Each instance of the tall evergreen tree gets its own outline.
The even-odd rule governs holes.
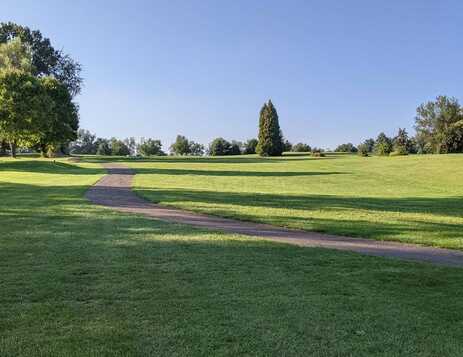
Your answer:
[[[277,112],[270,99],[267,104],[265,103],[260,112],[258,144],[256,150],[257,153],[262,156],[281,156],[284,148],[283,138],[279,124],[279,120]]]

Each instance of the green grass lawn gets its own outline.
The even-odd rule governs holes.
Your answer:
[[[317,159],[306,156],[291,156],[282,158],[264,159],[253,157],[219,158],[165,158],[126,162],[137,170],[135,188],[139,194],[155,202],[211,214],[296,228],[345,235],[422,244],[463,250],[463,155],[454,155],[362,158],[350,155],[329,155],[324,158]]]
[[[302,248],[232,235],[215,233],[114,212],[93,206],[82,197],[86,189],[102,175],[102,170],[95,164],[71,164],[62,159],[55,163],[45,160],[14,160],[0,160],[0,356],[169,356],[304,355],[308,356],[463,356],[463,275],[460,269],[404,262],[329,250]],[[288,191],[302,189],[291,185],[313,179],[322,188],[337,175],[294,175],[290,172],[309,172],[312,164],[318,167],[317,171],[344,171],[335,159],[316,162],[305,160],[262,162],[254,158],[256,165],[244,163],[172,162],[135,164],[146,172],[138,181],[153,180],[154,169],[164,173],[159,182],[172,188],[159,188],[172,193],[175,186],[197,185],[223,192],[232,191],[234,179],[243,184],[242,191],[251,190],[251,184],[244,177],[261,183],[254,190],[272,190],[272,181],[281,188],[283,177],[272,173],[272,168],[288,172]],[[353,158],[344,158],[344,170],[364,164]],[[215,176],[192,172],[209,168],[219,171]],[[357,184],[347,190],[361,189]],[[374,158],[369,164],[380,165]],[[459,157],[448,157],[458,163]]]

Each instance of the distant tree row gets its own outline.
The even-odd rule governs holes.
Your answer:
[[[80,92],[82,81],[80,74],[80,65],[62,52],[53,48],[49,39],[43,37],[40,31],[32,31],[28,28],[12,23],[0,23],[0,153],[4,154],[8,150],[14,158],[18,147],[34,149],[40,151],[43,156],[52,155],[59,151],[63,151],[69,142],[76,138],[79,121],[78,107],[71,99]]]
[[[423,104],[417,108],[417,114],[415,118],[415,125],[416,135],[411,138],[405,129],[400,128],[396,136],[391,138],[382,132],[377,136],[376,140],[371,138],[366,140],[356,147],[351,143],[343,144],[338,146],[335,151],[340,152],[358,152],[359,155],[366,156],[373,154],[381,156],[390,156],[413,154],[428,154],[463,153],[463,108],[456,98],[451,98],[444,96],[438,96],[435,101],[430,101]]]
[[[71,154],[106,155],[125,156],[138,154],[144,156],[162,156],[166,155],[162,150],[162,146],[160,140],[148,139],[142,138],[137,144],[136,139],[132,137],[121,140],[114,138],[107,139],[98,137],[87,130],[80,129],[77,136],[77,140],[70,143],[70,147],[69,150]]]

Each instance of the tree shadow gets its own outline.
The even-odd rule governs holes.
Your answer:
[[[372,350],[400,355],[405,343],[410,351],[438,345],[449,349],[462,337],[462,330],[454,327],[463,317],[461,269],[432,266],[322,249],[303,248],[222,234],[111,211],[93,206],[82,197],[85,186],[60,187],[1,183],[0,188],[1,205],[0,250],[2,321],[5,355],[33,355],[44,351],[43,355],[217,355],[224,354],[251,355],[258,351],[267,355],[282,355],[289,351],[296,355],[317,354],[322,347],[328,356],[352,349],[352,338],[360,340],[355,352],[367,356]],[[403,338],[406,333],[408,338],[398,347],[390,342]],[[435,330],[446,331],[445,337],[433,338]],[[368,339],[358,334],[359,330],[368,330]],[[449,300],[454,308],[448,309]]]
[[[463,197],[411,197],[397,198],[375,197],[358,197],[310,194],[306,195],[293,195],[237,192],[223,192],[199,190],[191,190],[178,188],[174,189],[157,189],[137,187],[134,189],[142,195],[154,199],[159,202],[170,203],[184,201],[203,203],[224,204],[231,204],[241,206],[296,209],[301,210],[348,210],[355,209],[390,212],[421,213],[459,217],[463,216]]]
[[[92,175],[105,173],[105,169],[93,168],[87,168],[72,164],[59,161],[45,160],[41,161],[33,160],[17,160],[11,161],[0,162],[0,172],[4,171],[19,172],[48,173],[46,174],[60,174],[83,175]]]
[[[213,170],[179,169],[157,168],[142,168],[135,168],[136,174],[150,174],[173,175],[186,175],[209,176],[227,176],[250,177],[282,177],[305,176],[314,176],[337,175],[349,174],[346,172],[324,171],[243,171],[221,170]]]

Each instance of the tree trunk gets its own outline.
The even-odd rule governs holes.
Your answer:
[[[5,141],[1,141],[0,144],[0,156],[5,156],[6,154],[7,147],[7,143]]]
[[[45,145],[40,145],[40,147],[41,157],[46,158],[47,156],[47,146]]]
[[[16,158],[16,148],[17,150],[16,142],[12,141],[11,143],[10,141],[10,153],[12,158]]]

